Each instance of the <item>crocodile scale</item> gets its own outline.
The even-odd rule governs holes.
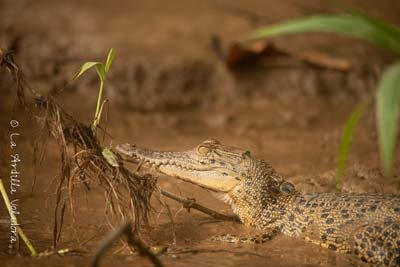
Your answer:
[[[300,238],[329,249],[345,253],[356,254],[362,261],[383,266],[400,266],[400,195],[366,194],[323,193],[313,194],[301,194],[296,190],[294,185],[288,182],[263,160],[253,157],[250,152],[237,148],[224,145],[215,140],[208,140],[203,142],[194,149],[180,152],[170,152],[154,151],[137,147],[129,144],[123,144],[116,147],[117,151],[125,157],[147,163],[158,168],[160,172],[179,178],[217,192],[224,200],[230,204],[234,212],[245,225],[262,229],[267,235],[273,236],[276,232],[295,238]]]

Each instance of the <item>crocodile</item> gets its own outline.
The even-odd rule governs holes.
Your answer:
[[[215,140],[206,140],[193,149],[180,152],[170,152],[154,151],[127,144],[120,144],[116,148],[123,158],[129,160],[137,160],[155,166],[159,172],[186,181],[215,192],[219,197],[230,205],[233,211],[245,225],[261,229],[267,237],[272,238],[278,233],[294,238],[300,238],[329,249],[340,252],[354,254],[362,261],[381,266],[400,266],[400,195],[332,193],[301,194],[294,185],[286,180],[265,161],[255,157],[247,150],[225,145]]]

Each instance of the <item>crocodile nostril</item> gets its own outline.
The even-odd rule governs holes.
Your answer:
[[[242,153],[242,157],[243,159],[247,157],[250,157],[251,156],[251,152],[250,151],[246,151]]]

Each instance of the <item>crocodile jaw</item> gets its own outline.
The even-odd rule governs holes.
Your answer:
[[[182,168],[179,166],[167,164],[163,165],[163,164],[158,167],[160,172],[170,176],[178,178],[187,182],[189,182],[213,191],[220,192],[228,192],[232,190],[238,183],[238,181],[231,177],[220,176],[215,172],[211,170],[210,171],[202,170],[197,170]]]
[[[222,175],[220,168],[203,165],[194,158],[191,151],[185,152],[162,152],[143,149],[137,147],[129,144],[120,144],[115,149],[125,157],[155,166],[161,173],[195,184],[199,186],[213,191],[226,193],[231,191],[234,187],[238,185],[240,181],[233,176],[227,175]]]

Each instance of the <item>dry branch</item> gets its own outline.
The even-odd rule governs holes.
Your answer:
[[[216,219],[221,220],[231,221],[235,221],[239,222],[240,221],[238,217],[236,216],[231,216],[220,213],[214,210],[208,208],[195,202],[195,200],[187,198],[184,198],[167,191],[160,189],[161,193],[165,196],[183,204],[183,207],[188,209],[188,210],[192,208],[209,215],[210,216]]]
[[[101,258],[109,248],[110,248],[114,241],[122,236],[126,235],[129,244],[136,249],[139,254],[140,255],[149,259],[155,267],[163,267],[163,265],[159,259],[138,239],[134,237],[132,233],[131,222],[128,221],[124,223],[114,231],[109,234],[102,242],[98,247],[92,259],[90,267],[98,267]]]

